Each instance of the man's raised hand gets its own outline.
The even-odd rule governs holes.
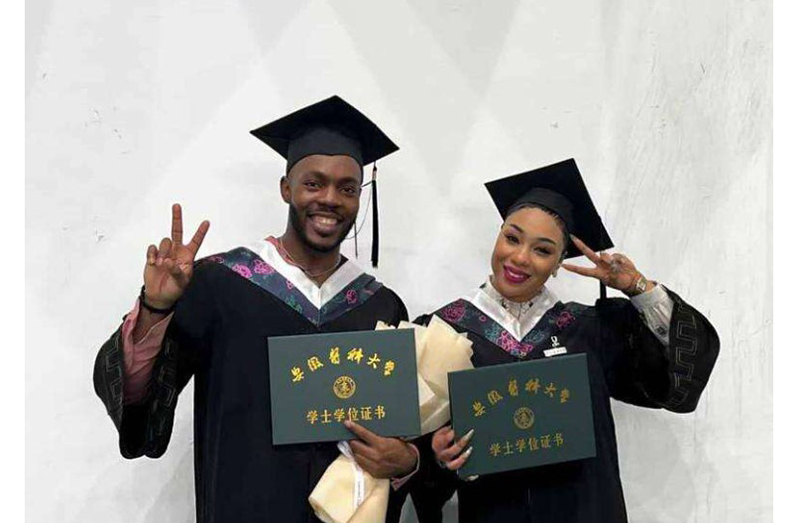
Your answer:
[[[182,210],[179,204],[173,204],[172,209],[172,217],[171,238],[163,238],[158,247],[150,245],[147,251],[147,260],[144,272],[145,298],[148,305],[159,308],[168,309],[181,297],[193,274],[193,262],[210,226],[210,222],[206,220],[201,223],[188,244],[183,244]]]

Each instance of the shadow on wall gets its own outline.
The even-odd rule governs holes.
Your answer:
[[[621,477],[629,520],[644,523],[657,523],[693,521],[696,516],[696,479],[692,473],[700,462],[702,472],[709,472],[710,465],[705,456],[696,455],[691,459],[685,456],[689,448],[702,449],[679,437],[673,425],[680,421],[686,424],[695,424],[693,419],[674,420],[675,416],[684,416],[661,410],[649,410],[613,402],[613,409],[617,431],[619,461],[621,466]],[[669,507],[663,512],[662,507]]]
[[[335,2],[330,5],[345,26],[353,29],[348,34],[389,106],[393,108],[402,126],[413,130],[412,151],[421,157],[429,172],[451,173],[453,159],[462,158],[468,142],[467,137],[477,117],[495,68],[499,64],[518,1],[438,3],[413,0],[389,5],[374,3],[369,8],[362,3]],[[443,194],[448,193],[451,180],[446,176],[435,176],[428,180],[429,185]],[[412,78],[395,64],[405,62],[408,56],[428,56],[427,60],[414,62]],[[432,97],[429,92],[439,89],[442,83],[451,95],[447,97]],[[425,106],[434,110],[435,118],[431,121],[429,110],[401,110],[401,108]],[[386,19],[401,20],[403,23],[368,23],[368,19],[375,20]],[[380,41],[385,45],[373,45]]]
[[[113,459],[108,459],[108,465],[94,477],[94,481],[85,491],[79,510],[64,515],[63,521],[125,521],[133,523],[192,523],[196,522],[193,471],[193,445],[186,445],[179,457],[170,458],[169,454],[177,449],[170,450],[167,455],[157,460],[146,458],[127,460],[118,455]]]
[[[143,521],[148,523],[153,522],[195,523],[196,519],[195,508],[193,445],[187,447],[180,458],[172,476],[165,482],[162,489],[157,497],[146,511]],[[147,470],[139,468],[140,477],[134,477],[132,481],[152,481],[152,477],[148,477]]]

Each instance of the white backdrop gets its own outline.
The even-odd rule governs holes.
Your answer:
[[[771,232],[772,10],[770,1],[735,0],[427,1],[368,2],[323,0],[280,2],[44,0],[27,3],[26,176],[26,508],[29,521],[188,522],[194,519],[191,386],[183,393],[169,450],[161,460],[120,458],[113,426],[93,392],[91,374],[95,352],[131,306],[139,289],[146,246],[168,234],[171,202],[182,202],[187,230],[207,218],[213,223],[202,252],[207,255],[282,230],[287,212],[276,191],[284,163],[247,131],[288,111],[337,93],[370,115],[403,149],[380,163],[382,263],[376,275],[399,292],[413,316],[432,309],[482,282],[499,222],[482,182],[575,156],[614,241],[650,277],[665,283],[706,313],[721,334],[721,354],[712,380],[695,414],[679,415],[615,405],[622,473],[630,517],[633,522],[758,522],[772,519],[772,241]],[[553,282],[560,297],[592,303],[598,285],[569,274]],[[360,247],[368,253],[368,224]]]

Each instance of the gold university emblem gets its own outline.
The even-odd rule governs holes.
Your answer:
[[[336,379],[333,385],[333,391],[338,398],[342,399],[346,399],[351,397],[355,393],[356,387],[356,383],[351,377],[343,375]]]
[[[528,429],[533,425],[535,417],[533,411],[526,407],[521,407],[514,412],[513,419],[514,423],[518,428],[523,429]]]

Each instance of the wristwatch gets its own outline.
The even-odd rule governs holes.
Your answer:
[[[648,284],[648,280],[641,274],[640,275],[633,287],[634,293],[636,295],[641,294],[645,292]]]

